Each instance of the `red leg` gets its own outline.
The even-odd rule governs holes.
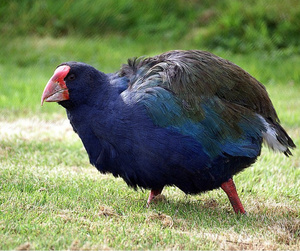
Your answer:
[[[157,195],[161,194],[161,193],[163,189],[162,187],[162,189],[158,189],[156,190],[152,189],[149,195],[147,202],[147,206],[148,208],[151,202]]]
[[[228,181],[221,184],[221,188],[224,190],[228,197],[232,205],[235,212],[235,213],[239,214],[237,213],[245,214],[246,212],[243,207],[241,202],[238,196],[235,185],[231,177]]]

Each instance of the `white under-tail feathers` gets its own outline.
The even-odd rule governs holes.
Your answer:
[[[278,139],[278,135],[275,128],[270,124],[260,115],[257,116],[261,119],[266,130],[262,132],[263,140],[264,138],[264,143],[270,148],[275,151],[286,152],[288,149],[288,147],[280,143]]]

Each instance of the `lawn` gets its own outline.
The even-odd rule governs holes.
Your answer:
[[[264,147],[260,158],[254,165],[235,177],[236,185],[248,216],[238,216],[234,214],[225,193],[219,189],[195,196],[186,195],[174,187],[166,188],[163,193],[166,199],[145,208],[148,191],[131,189],[119,178],[100,174],[94,167],[90,166],[87,156],[79,139],[72,130],[65,115],[64,109],[56,104],[46,104],[40,107],[40,97],[44,87],[57,65],[62,62],[72,60],[86,62],[105,72],[115,71],[131,56],[154,55],[170,49],[193,49],[188,45],[177,43],[156,44],[151,41],[142,45],[135,41],[120,36],[84,39],[76,37],[61,38],[39,37],[32,36],[12,39],[8,42],[3,38],[0,42],[3,49],[0,53],[0,199],[0,249],[177,249],[237,249],[294,250],[300,248],[300,152],[297,147],[290,158],[270,151]],[[215,50],[214,53],[235,62],[265,84],[283,125],[299,147],[300,143],[300,75],[299,71],[300,59],[299,55],[287,55],[281,52],[265,53],[256,52],[242,55],[223,50]]]

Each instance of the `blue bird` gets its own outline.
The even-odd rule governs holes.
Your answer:
[[[187,194],[195,194],[221,187],[227,194],[235,212],[244,214],[245,212],[237,193],[232,177],[255,162],[260,153],[263,140],[272,149],[283,153],[287,156],[292,155],[290,150],[296,146],[281,125],[278,117],[264,86],[258,81],[238,66],[208,52],[193,50],[188,51],[174,50],[153,57],[129,59],[117,73],[105,74],[86,64],[78,62],[67,62],[58,66],[43,92],[41,102],[57,102],[66,109],[67,115],[74,130],[80,137],[89,157],[90,162],[102,173],[109,173],[122,177],[129,186],[151,189],[147,203],[149,204],[156,196],[160,194],[165,186],[176,186]]]

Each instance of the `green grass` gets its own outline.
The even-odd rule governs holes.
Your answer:
[[[131,57],[144,55],[149,56],[155,55],[171,49],[200,49],[207,50],[207,48],[196,47],[191,44],[186,44],[180,41],[170,41],[166,43],[156,43],[152,40],[142,43],[131,38],[113,35],[115,36],[91,38],[85,39],[81,37],[71,37],[57,38],[45,37],[41,38],[36,36],[31,37],[7,38],[0,39],[0,46],[4,49],[0,51],[0,110],[2,115],[6,116],[27,116],[31,113],[53,113],[59,110],[56,104],[48,104],[42,108],[40,105],[41,94],[45,85],[53,73],[57,65],[66,61],[83,61],[106,73],[117,71],[123,63],[126,63],[127,59]],[[227,51],[215,49],[210,51],[239,65],[264,84],[270,89],[279,85],[285,85],[286,91],[299,90],[300,82],[300,72],[295,69],[295,65],[300,65],[300,57],[297,55],[287,55],[281,51],[263,54],[262,52],[253,53],[248,55],[234,54]]]
[[[145,207],[148,191],[132,190],[119,178],[100,174],[94,167],[90,166],[87,156],[78,137],[73,133],[67,120],[63,108],[55,104],[46,104],[40,107],[40,97],[44,87],[57,65],[63,61],[74,60],[86,62],[105,72],[116,71],[129,57],[143,55],[154,55],[170,49],[187,49],[196,48],[191,44],[180,42],[155,43],[153,39],[142,44],[131,38],[116,35],[108,37],[83,38],[74,36],[54,39],[50,37],[20,37],[0,40],[0,120],[0,249],[107,249],[205,249],[209,250],[222,249],[264,249],[271,250],[299,249],[300,245],[300,153],[297,148],[290,158],[271,152],[265,147],[257,163],[234,178],[242,201],[248,213],[247,217],[235,216],[224,192],[219,189],[196,196],[187,196],[175,187],[166,188],[163,193],[167,197],[165,201]],[[300,146],[300,92],[299,55],[286,54],[282,51],[267,53],[258,52],[247,55],[234,54],[224,50],[216,49],[211,52],[235,62],[265,84],[283,125],[295,141],[296,145]]]
[[[300,37],[299,23],[300,19],[300,6],[297,0],[272,0],[267,2],[263,0],[248,0],[244,1],[234,0],[197,1],[171,0],[150,1],[128,0],[113,1],[109,0],[83,0],[79,1],[71,0],[59,2],[52,0],[25,0],[21,2],[17,0],[2,1],[0,8],[0,31],[3,36],[25,35],[32,34],[45,36],[50,34],[55,37],[80,34],[89,37],[116,34],[130,36],[141,42],[156,37],[156,43],[169,40],[179,40],[199,46],[203,46],[213,49],[217,47],[230,50],[236,52],[271,51],[275,49],[286,49],[299,53]]]

